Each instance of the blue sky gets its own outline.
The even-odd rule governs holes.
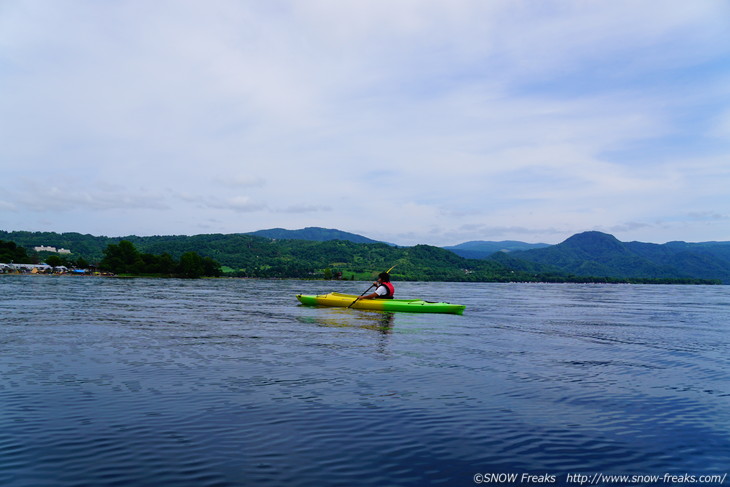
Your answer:
[[[479,0],[257,1],[166,1],[0,0],[0,229],[89,233],[107,236],[246,232],[275,227],[294,229],[309,226],[336,228],[399,244],[449,245],[471,240],[515,240],[557,243],[581,231],[600,230],[624,240],[645,242],[730,240],[730,4],[726,1],[483,1]]]

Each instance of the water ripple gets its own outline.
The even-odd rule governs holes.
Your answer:
[[[730,393],[726,378],[730,365],[727,320],[730,300],[724,287],[400,283],[398,293],[467,304],[463,317],[300,307],[292,297],[299,292],[362,292],[361,283],[304,281],[89,279],[2,276],[0,339],[0,482],[4,487],[39,486],[174,485],[178,486],[307,485],[471,485],[474,472],[552,472],[562,481],[566,473],[592,471],[644,473],[685,470],[709,473],[725,468],[730,452]]]

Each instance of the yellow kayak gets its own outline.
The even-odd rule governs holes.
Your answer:
[[[453,304],[442,302],[431,302],[418,299],[364,299],[355,301],[359,296],[334,292],[322,295],[304,295],[300,294],[296,296],[303,305],[337,307],[350,307],[354,309],[361,309],[385,311],[397,311],[431,313],[441,313],[462,314],[465,308],[464,305]]]

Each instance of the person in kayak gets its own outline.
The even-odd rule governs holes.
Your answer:
[[[394,287],[390,280],[390,276],[387,272],[383,272],[378,275],[378,280],[373,284],[376,288],[374,292],[365,296],[362,296],[358,299],[392,299],[394,295]]]

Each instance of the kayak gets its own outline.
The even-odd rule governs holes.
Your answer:
[[[431,313],[448,313],[461,315],[465,309],[464,305],[453,304],[442,302],[431,302],[418,299],[369,299],[359,300],[353,304],[358,296],[333,292],[332,293],[321,295],[304,295],[300,294],[295,297],[304,305],[317,306],[342,307],[356,309],[360,309],[386,311],[397,311]]]

